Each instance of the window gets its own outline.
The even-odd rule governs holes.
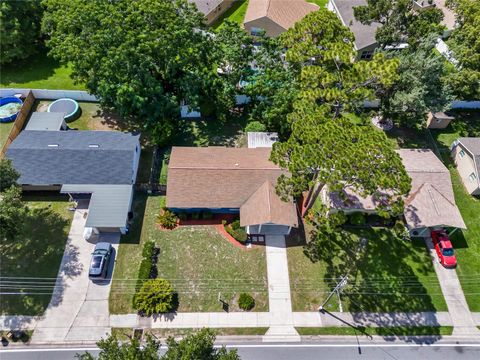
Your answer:
[[[371,59],[373,55],[374,52],[371,50],[367,51],[363,51],[361,54],[360,59],[367,60]]]
[[[472,181],[472,182],[476,180],[477,178],[476,174],[472,172],[469,176],[469,180]]]
[[[252,27],[250,30],[250,34],[253,36],[255,36],[259,35],[263,33],[263,29],[255,27]]]
[[[460,150],[459,155],[462,159],[465,155],[465,154],[464,150]]]

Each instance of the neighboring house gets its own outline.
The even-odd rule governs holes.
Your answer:
[[[446,0],[412,0],[414,5],[414,9],[420,10],[432,7],[436,7],[443,11],[444,17],[441,23],[443,25],[448,29],[444,34],[444,36],[448,36],[455,27],[456,25],[455,13],[450,9],[446,5]]]
[[[430,228],[443,227],[466,229],[465,223],[455,202],[452,184],[449,171],[445,166],[431,150],[419,149],[402,149],[397,151],[401,158],[406,170],[412,181],[412,187],[410,193],[405,199],[404,217],[411,236],[428,236]],[[321,193],[322,199],[333,211],[375,213],[376,206],[381,203],[381,198],[370,197],[366,198],[359,196],[352,190],[346,190],[347,201],[340,200],[338,195],[330,193]]]
[[[11,159],[14,167],[20,174],[18,181],[24,191],[60,191],[60,193],[79,194],[90,196],[89,210],[85,228],[91,228],[93,232],[118,232],[125,233],[127,229],[128,215],[130,211],[133,197],[133,185],[136,178],[140,153],[139,135],[112,131],[79,131],[23,130],[7,149],[6,158]]]
[[[264,32],[268,37],[277,37],[295,25],[295,23],[303,19],[308,14],[319,9],[317,5],[301,0],[249,0],[244,20],[244,28],[252,35],[257,35]]]
[[[445,112],[434,112],[436,113],[429,112],[427,116],[427,128],[434,129],[443,129],[447,127],[454,118],[454,117],[444,113]]]
[[[367,4],[367,0],[329,0],[327,7],[329,10],[334,12],[345,26],[349,27],[355,38],[354,46],[357,53],[357,58],[366,60],[371,59],[378,44],[375,38],[376,29],[382,25],[378,23],[373,23],[370,25],[364,25],[355,19],[353,7],[362,6]]]
[[[289,233],[292,227],[298,227],[298,217],[295,204],[292,200],[286,202],[282,201],[275,191],[276,180],[285,172],[269,160],[271,148],[179,147],[173,147],[168,168],[167,195],[167,207],[176,213],[185,212],[189,213],[209,210],[215,214],[240,214],[240,225],[246,228],[246,232],[251,235],[270,234],[285,235]]]
[[[465,138],[459,138],[452,146],[452,155],[463,183],[469,193],[476,196],[480,195],[480,137],[467,137]]]
[[[190,3],[194,3],[199,11],[205,15],[206,22],[209,26],[216,20],[227,10],[231,7],[235,0],[189,0]]]

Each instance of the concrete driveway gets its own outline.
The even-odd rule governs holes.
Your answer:
[[[83,239],[83,233],[86,221],[87,203],[81,203],[75,212],[61,264],[57,278],[54,293],[45,313],[37,323],[32,339],[32,343],[45,343],[95,341],[100,339],[110,332],[109,319],[108,301],[115,258],[121,234],[114,234],[102,235],[94,241],[90,242]],[[114,252],[109,265],[108,278],[104,282],[93,283],[88,277],[89,262],[97,241],[107,241],[113,244]]]

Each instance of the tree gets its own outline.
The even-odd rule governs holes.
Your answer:
[[[473,0],[452,0],[448,3],[454,10],[457,16],[456,19],[459,26],[454,30],[450,40],[448,42],[455,58],[459,61],[460,66],[458,72],[452,72],[446,81],[450,82],[457,96],[463,99],[470,100],[475,100],[480,98],[480,2]]]
[[[15,0],[8,0],[0,2],[0,37],[1,41],[0,60],[1,65],[9,64],[15,61],[25,59],[34,54],[39,45],[41,20],[43,11],[40,0],[19,1]]]
[[[399,69],[398,67],[399,78],[391,88],[387,92],[382,95],[381,110],[383,116],[392,118],[401,124],[409,127],[416,126],[422,126],[425,122],[425,115],[430,111],[434,112],[446,110],[453,99],[449,83],[443,80],[449,71],[444,58],[434,50],[436,38],[431,36],[422,41],[416,49],[405,49],[394,56],[399,60]]]
[[[240,360],[236,350],[227,351],[227,350],[224,346],[219,349],[214,348],[215,335],[212,330],[204,328],[196,333],[189,334],[179,342],[175,341],[172,337],[167,340],[168,350],[162,358],[162,360],[182,360],[186,359],[197,360]]]
[[[74,80],[84,83],[88,90],[99,98],[103,105],[114,107],[122,116],[132,118],[139,129],[148,130],[157,144],[165,143],[173,133],[175,120],[179,115],[179,105],[183,101],[194,107],[200,105],[202,92],[211,84],[215,69],[210,36],[205,30],[204,17],[187,0],[147,0],[141,1],[121,0],[113,1],[93,0],[89,1],[73,0],[45,0],[46,11],[43,21],[43,29],[50,37],[47,44],[51,49],[51,54],[63,62],[72,64]]]
[[[364,24],[369,25],[374,22],[382,24],[376,31],[376,39],[382,48],[388,45],[392,45],[407,41],[411,45],[415,45],[420,41],[422,37],[430,33],[442,34],[443,27],[440,23],[443,19],[443,13],[440,9],[433,7],[421,10],[413,10],[413,0],[367,0],[367,5],[354,7],[354,15],[357,20]]]
[[[0,160],[0,192],[2,192],[9,188],[13,185],[16,185],[16,182],[20,176],[20,175],[15,169],[12,164],[11,160],[5,158]]]
[[[147,336],[145,344],[141,345],[138,339],[134,338],[127,342],[121,342],[113,335],[101,340],[96,344],[100,349],[100,354],[96,357],[87,352],[80,354],[76,354],[76,358],[83,360],[138,360],[158,360],[159,356],[158,352],[160,347],[160,342],[154,340],[151,336]]]
[[[12,241],[21,232],[22,226],[27,209],[27,208],[21,199],[21,189],[17,186],[13,185],[0,194],[0,238],[2,241]]]
[[[135,295],[134,303],[137,310],[142,313],[148,316],[154,314],[170,312],[174,306],[174,290],[171,284],[166,279],[152,279],[144,282],[141,288]]]

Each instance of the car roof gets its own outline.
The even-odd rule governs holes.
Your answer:
[[[95,249],[96,250],[109,250],[111,246],[111,244],[107,242],[100,242],[96,244]]]
[[[450,240],[440,240],[441,246],[444,248],[451,248],[453,247]]]

